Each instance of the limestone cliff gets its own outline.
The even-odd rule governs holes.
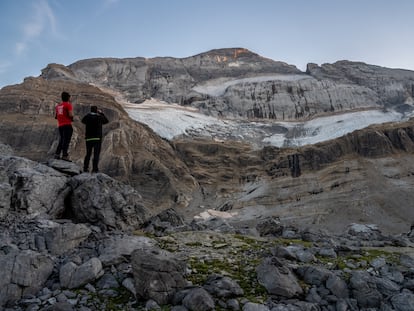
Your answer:
[[[414,72],[406,70],[384,68],[358,62],[342,61],[332,64],[308,64],[306,73],[302,72],[292,65],[264,58],[246,49],[236,48],[215,50],[185,58],[159,57],[146,59],[141,57],[122,59],[107,58],[82,60],[70,65],[66,68],[46,67],[42,74],[45,79],[70,79],[94,84],[121,92],[131,103],[139,103],[150,98],[156,98],[167,102],[196,107],[205,114],[234,118],[289,120],[299,120],[329,113],[371,108],[390,108],[403,112],[412,111],[414,82]]]
[[[148,59],[139,57],[138,58],[116,59],[107,58],[82,60],[68,66],[76,78],[81,81],[94,83],[121,91],[129,101],[138,103],[152,97],[175,103],[188,103],[194,96],[198,97],[203,95],[191,90],[196,84],[218,78],[238,78],[276,72],[290,74],[301,73],[296,67],[264,58],[245,49],[238,48],[214,50],[191,57],[181,59],[169,57],[160,57]],[[49,70],[45,70],[42,75],[47,79],[54,77]]]

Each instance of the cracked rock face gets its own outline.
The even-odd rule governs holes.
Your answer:
[[[71,179],[70,183],[72,188],[71,203],[71,210],[76,220],[82,222],[103,225],[109,228],[124,230],[125,231],[131,228],[134,229],[141,227],[151,215],[151,211],[144,205],[141,195],[132,187],[118,182],[104,174],[81,174]]]

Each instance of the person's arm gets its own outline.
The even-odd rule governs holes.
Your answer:
[[[74,120],[73,107],[71,103],[67,103],[66,105],[67,115],[72,121]]]
[[[98,112],[102,119],[102,124],[107,124],[109,121],[102,111],[103,110],[98,110]]]

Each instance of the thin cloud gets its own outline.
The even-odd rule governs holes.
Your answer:
[[[101,7],[97,10],[97,12],[96,16],[100,16],[102,14],[106,11],[108,10],[113,6],[120,2],[120,0],[106,0],[102,3]]]
[[[57,35],[56,26],[56,19],[55,15],[53,11],[46,0],[39,0],[32,6],[33,13],[30,19],[23,26],[23,39],[16,44],[16,53],[19,55],[23,53],[27,50],[29,43],[43,35],[46,31],[50,31],[53,35]]]
[[[114,6],[122,0],[106,0],[104,1],[99,2],[99,5],[97,5],[95,10],[92,10],[94,11],[90,13],[90,18],[86,21],[82,21],[78,22],[73,26],[75,30],[76,33],[81,33],[83,29],[87,27],[94,19],[98,18],[107,11],[111,9]]]
[[[12,65],[10,62],[0,62],[0,74],[6,73],[7,71]]]
[[[17,55],[18,55],[22,54],[27,48],[27,44],[24,42],[19,42],[17,43],[16,44],[15,48]]]
[[[119,0],[105,0],[104,3],[104,8],[107,8],[121,1]]]

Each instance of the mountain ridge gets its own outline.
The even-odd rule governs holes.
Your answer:
[[[344,112],[359,108],[388,108],[410,113],[413,109],[414,72],[369,65],[361,62],[340,61],[333,64],[324,64],[320,66],[308,64],[306,72],[302,72],[294,66],[264,58],[245,49],[218,49],[185,58],[159,57],[150,59],[138,58],[119,59],[107,58],[83,60],[65,67],[71,71],[67,78],[76,79],[80,82],[93,83],[105,88],[112,88],[124,94],[127,100],[132,103],[141,103],[152,98],[170,103],[193,107],[208,115],[234,119],[269,119],[282,121],[302,119],[323,114],[327,112]],[[53,79],[55,68],[49,66],[42,71],[42,78]],[[202,90],[215,85],[223,88],[222,94],[211,94]],[[223,82],[229,83],[224,89]]]

